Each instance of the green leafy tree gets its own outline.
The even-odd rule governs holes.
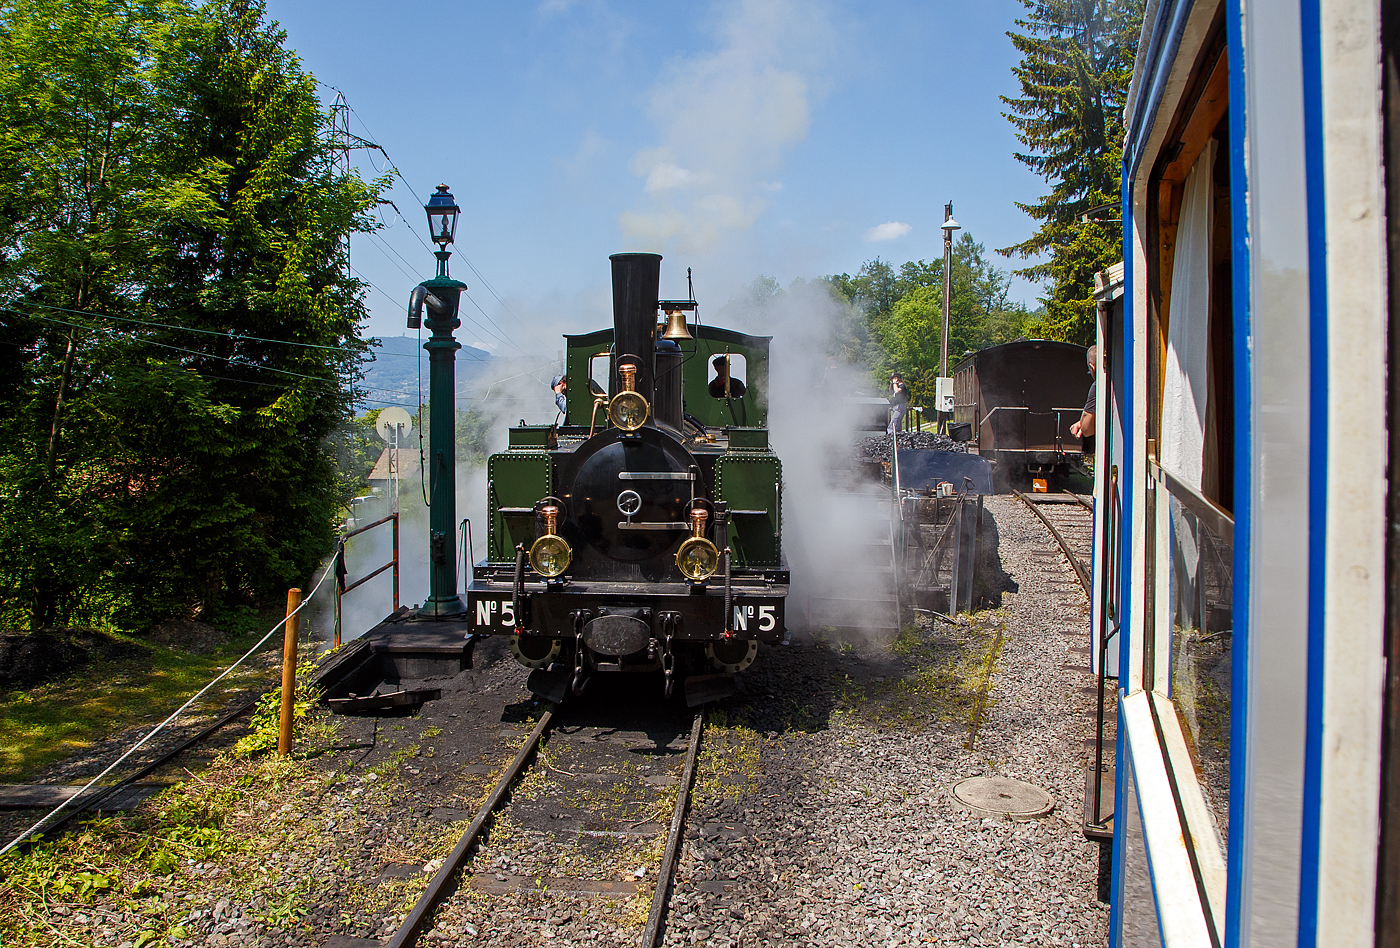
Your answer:
[[[926,404],[932,401],[942,350],[942,261],[908,261],[897,269],[877,259],[866,263],[854,278],[846,273],[824,278],[834,295],[848,303],[858,315],[863,331],[849,334],[864,341],[859,354],[852,345],[848,361],[862,361],[881,375],[897,369],[910,385],[913,402]],[[965,232],[953,246],[949,313],[949,371],[965,352],[1013,340],[1022,334],[1028,315],[1024,305],[1009,300],[1010,276],[987,260],[984,246]]]
[[[345,237],[369,228],[379,183],[339,174],[315,86],[257,3],[231,0],[11,0],[0,5],[0,249],[1,350],[15,377],[0,387],[0,614],[38,626],[78,619],[115,621],[129,626],[269,594],[305,578],[330,547],[339,498],[330,435],[350,412],[365,344],[358,336],[362,288],[344,272]]]
[[[1020,97],[1001,97],[1010,110],[1005,114],[1026,149],[1015,156],[1048,182],[1052,189],[1035,204],[1017,204],[1040,224],[1032,237],[999,252],[1038,262],[1015,272],[1048,285],[1045,316],[1033,327],[1036,335],[1088,345],[1094,336],[1093,274],[1121,259],[1121,225],[1112,222],[1120,195],[1124,107],[1143,16],[1143,0],[1022,0],[1029,14],[1015,23],[1023,32],[1007,33],[1023,58],[1013,71],[1022,86]],[[1082,222],[1085,213],[1107,205],[1101,221]]]

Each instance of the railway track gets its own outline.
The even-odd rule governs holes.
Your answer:
[[[1056,541],[1077,577],[1086,596],[1090,595],[1093,536],[1093,500],[1077,494],[1048,494],[1030,495],[1017,491],[1012,491],[1045,525]]]
[[[533,911],[548,920],[571,919],[574,913],[565,907],[552,914],[541,904],[587,896],[624,902],[638,899],[649,874],[654,887],[640,944],[645,948],[659,945],[698,761],[704,724],[703,713],[694,714],[678,774],[642,773],[628,755],[658,758],[677,753],[676,736],[652,727],[640,733],[583,724],[559,724],[556,706],[549,705],[403,923],[386,944],[387,948],[406,948],[419,944],[442,916],[467,907],[456,904],[465,899],[520,894],[532,897]],[[601,879],[600,864],[617,855],[629,870],[640,852],[655,844],[664,825],[667,831],[659,862],[650,874],[645,864],[631,873],[633,880]],[[507,820],[523,831],[524,845],[500,847],[494,858],[481,859],[483,849],[491,847],[487,831]],[[571,771],[572,759],[584,757],[587,764]],[[674,779],[675,802],[668,801],[666,791]],[[650,799],[618,799],[619,795],[648,797],[645,787],[651,788]],[[667,805],[671,809],[668,825],[659,822]],[[573,876],[556,870],[567,865],[576,866]],[[643,735],[653,739],[652,746],[636,745]],[[556,869],[545,876],[540,869],[544,864]],[[582,754],[578,745],[591,745]],[[622,776],[609,782],[605,775]]]
[[[257,699],[250,699],[239,704],[196,733],[180,740],[176,744],[161,752],[152,760],[110,784],[94,788],[92,794],[63,809],[59,815],[36,826],[17,847],[21,851],[27,851],[35,842],[54,837],[66,829],[73,820],[85,815],[101,811],[103,807],[132,785],[155,772],[187,751],[208,739],[233,721],[252,712],[257,704]]]

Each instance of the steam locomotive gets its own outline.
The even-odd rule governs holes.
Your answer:
[[[751,665],[760,645],[783,641],[789,576],[781,542],[782,469],[767,440],[767,387],[770,338],[686,322],[695,300],[659,300],[661,255],[629,252],[611,256],[615,325],[588,334],[567,336],[566,370],[574,393],[559,424],[511,427],[508,448],[488,459],[488,551],[466,593],[471,633],[509,636],[512,655],[529,669],[529,689],[552,702],[582,692],[596,673],[659,673],[668,698],[679,681],[688,704],[696,705],[733,693],[735,675]]]

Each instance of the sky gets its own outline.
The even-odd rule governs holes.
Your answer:
[[[703,0],[687,4],[593,0],[492,3],[421,0],[269,0],[268,9],[329,101],[344,94],[352,133],[383,147],[350,155],[367,177],[398,169],[380,214],[384,230],[352,240],[352,267],[371,284],[369,335],[403,334],[410,288],[434,274],[422,204],[440,182],[448,184],[462,210],[450,272],[469,286],[458,340],[500,355],[557,356],[561,333],[596,329],[611,322],[609,254],[632,249],[662,253],[662,298],[685,298],[688,266],[702,314],[714,312],[760,274],[789,282],[856,270],[875,256],[893,263],[942,257],[942,205],[952,200],[956,219],[1005,270],[1018,263],[991,252],[1030,236],[1034,223],[1014,202],[1033,203],[1048,187],[1013,157],[1018,145],[998,96],[1019,92],[1011,68],[1019,59],[1006,34],[1024,8],[1017,0],[884,0],[880,3],[803,0]],[[1033,305],[1039,288],[1016,279],[1011,295]]]

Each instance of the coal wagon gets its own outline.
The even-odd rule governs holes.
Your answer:
[[[954,369],[954,424],[969,425],[971,437],[969,447],[998,464],[998,474],[1004,483],[1013,485],[1060,479],[1083,464],[1084,444],[1071,431],[1071,425],[1080,418],[1091,381],[1086,368],[1086,347],[1048,340],[1020,340],[980,350],[964,358]]]

